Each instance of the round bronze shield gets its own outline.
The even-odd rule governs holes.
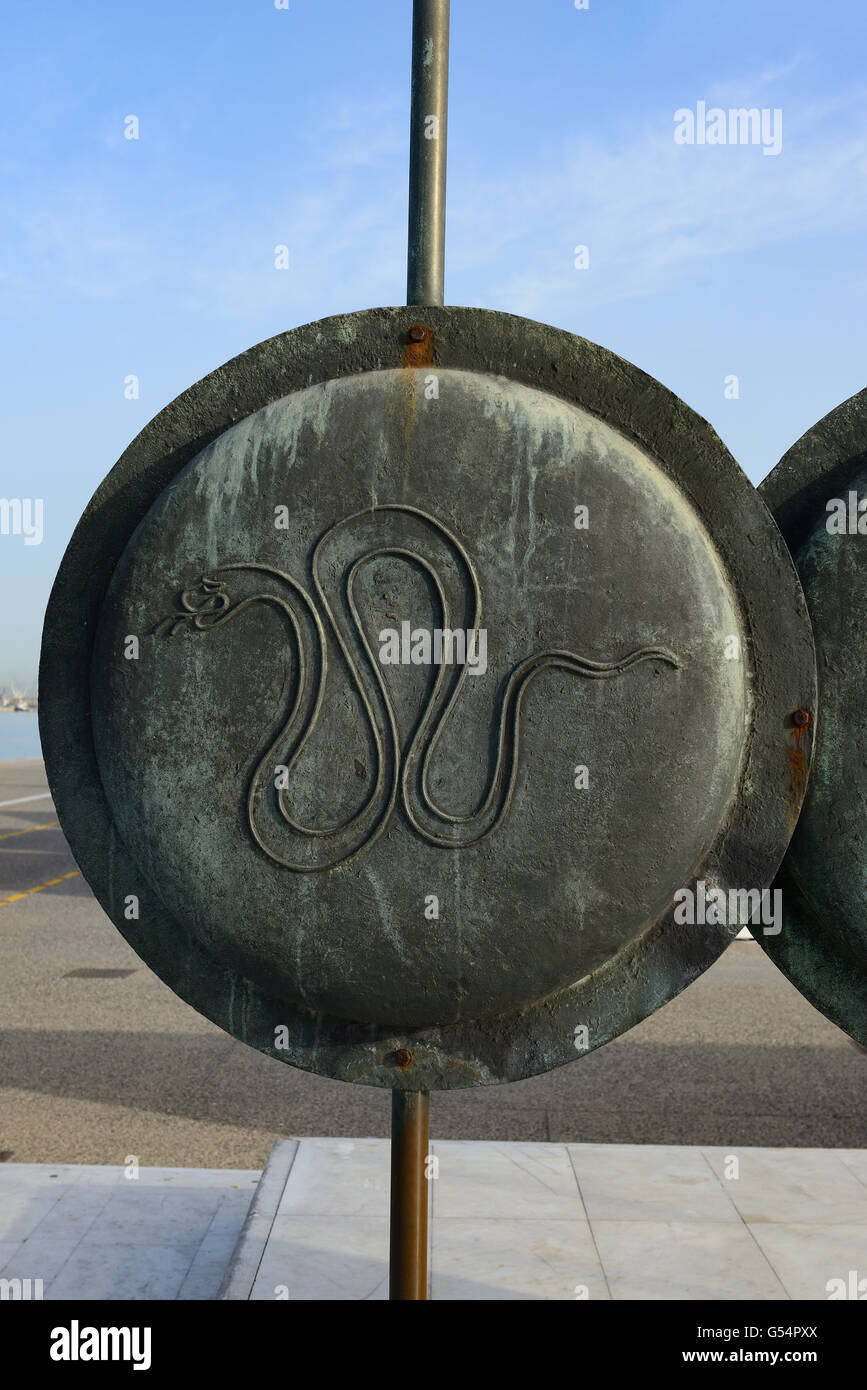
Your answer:
[[[779,876],[785,909],[784,932],[761,942],[774,961],[815,1006],[863,1045],[867,1045],[867,709],[865,663],[867,648],[867,389],[839,405],[795,443],[760,488],[790,547],[805,591],[816,640],[821,717],[804,732],[804,746],[815,737],[812,776],[802,815]]]
[[[769,887],[804,798],[808,744],[792,726],[794,710],[815,707],[814,653],[804,601],[789,555],[763,503],[708,425],[651,378],[584,339],[507,315],[462,309],[382,309],[321,321],[262,343],[194,386],[143,430],[94,497],[71,542],[49,604],[40,681],[43,748],[62,826],[98,899],[135,950],[183,998],[243,1041],[295,1065],[352,1082],[429,1089],[517,1079],[557,1066],[611,1039],[673,996],[715,959],[743,923],[717,905]]]

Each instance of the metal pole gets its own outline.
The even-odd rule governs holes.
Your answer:
[[[389,1295],[391,1300],[427,1300],[428,1184],[425,1171],[429,1142],[429,1097],[428,1092],[393,1090],[392,1097],[390,1236]]]
[[[413,13],[407,296],[407,306],[444,305],[444,259],[450,0],[414,0]],[[389,1300],[422,1301],[427,1299],[428,1183],[425,1170],[429,1146],[429,1096],[426,1091],[392,1090]]]
[[[444,305],[444,272],[450,0],[414,0],[413,17],[407,297],[407,305]]]

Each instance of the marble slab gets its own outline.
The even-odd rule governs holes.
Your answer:
[[[435,1300],[505,1301],[624,1299],[773,1300],[828,1297],[827,1280],[850,1269],[867,1269],[866,1224],[854,1222],[867,1190],[860,1151],[447,1141],[431,1143],[430,1297]],[[388,1222],[388,1141],[301,1139],[290,1167],[283,1163],[284,1184],[268,1236],[255,1254],[248,1246],[244,1258],[258,1271],[248,1296],[254,1299],[350,1300],[387,1298]]]
[[[867,1152],[858,1150],[435,1141],[429,1157],[430,1229],[429,1291],[436,1301],[751,1300],[814,1300],[867,1295]],[[134,1180],[122,1168],[0,1164],[0,1293],[11,1298],[12,1281],[40,1280],[44,1299],[322,1301],[386,1300],[388,1293],[389,1144],[387,1140],[309,1138],[278,1141],[263,1172],[142,1168]]]
[[[215,1299],[233,1254],[260,1176],[256,1171],[139,1168],[135,1178],[123,1167],[3,1164],[0,1168],[0,1278],[2,1290],[13,1290],[13,1280],[26,1281],[46,1299],[115,1301],[184,1298]]]

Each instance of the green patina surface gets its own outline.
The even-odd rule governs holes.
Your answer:
[[[458,1087],[520,1078],[576,1058],[575,1028],[587,1028],[591,1048],[608,1041],[678,992],[722,951],[737,927],[676,925],[671,893],[698,876],[725,887],[767,887],[782,858],[804,790],[790,762],[791,710],[815,705],[813,650],[802,593],[769,514],[711,429],[659,384],[596,345],[535,323],[481,310],[425,309],[435,348],[424,366],[407,366],[407,331],[421,310],[389,309],[325,320],[260,344],[192,388],[149,424],[101,486],[72,539],[48,607],[40,680],[42,733],[50,782],[71,847],[105,909],[138,952],[185,1000],[250,1045],[322,1074],[379,1086]],[[474,627],[478,594],[488,635],[488,673],[456,685],[424,665],[373,669],[382,626]],[[592,769],[592,795],[575,790],[570,773],[579,762]],[[138,663],[118,654],[129,632],[141,637]],[[739,637],[744,659],[724,661],[725,636]],[[571,524],[576,504],[590,505],[589,530]],[[271,765],[289,766],[289,784],[278,794]],[[123,916],[130,893],[141,901],[138,922]],[[424,916],[429,894],[440,899],[439,918]]]

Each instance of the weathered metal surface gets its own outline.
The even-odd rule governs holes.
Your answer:
[[[811,429],[789,450],[760,488],[790,546],[808,601],[817,649],[820,701],[817,724],[804,730],[802,745],[816,738],[811,781],[801,817],[778,879],[785,906],[784,928],[780,935],[761,940],[766,951],[804,995],[818,1008],[863,1045],[867,1045],[867,541],[867,389],[841,404]]]
[[[777,870],[804,795],[810,739],[795,738],[794,710],[815,710],[815,673],[809,622],[789,556],[764,506],[710,428],[656,382],[599,347],[545,326],[483,310],[378,309],[310,325],[261,344],[194,387],[147,426],[100,488],[73,537],[48,608],[40,681],[43,746],[61,821],[85,875],[124,936],[180,995],[244,1041],[293,1064],[346,1080],[413,1090],[481,1084],[535,1074],[605,1042],[675,995],[721,952],[741,923],[680,924],[671,910],[678,888],[765,889]],[[436,632],[461,630],[475,660],[437,660]]]

